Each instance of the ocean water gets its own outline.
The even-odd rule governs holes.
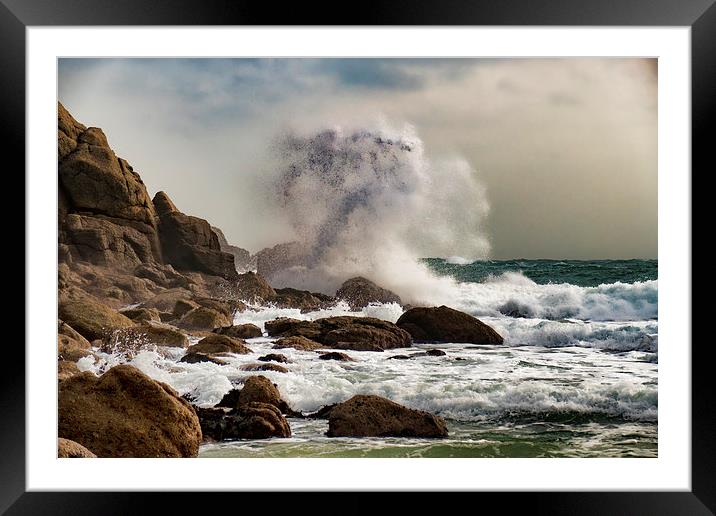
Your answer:
[[[469,262],[458,257],[423,260],[436,275],[452,277],[450,306],[474,315],[495,328],[506,339],[504,345],[476,345],[460,343],[421,345],[382,353],[349,351],[355,362],[320,361],[315,353],[288,349],[278,351],[289,357],[288,373],[260,372],[276,383],[284,398],[295,410],[309,412],[358,394],[377,394],[413,408],[425,410],[445,418],[450,435],[447,439],[363,438],[326,438],[327,421],[290,419],[292,438],[203,444],[201,457],[655,457],[657,453],[658,373],[658,285],[656,260],[583,261],[527,260]],[[179,363],[184,350],[148,349],[131,358],[102,354],[97,364],[83,358],[79,368],[99,372],[116,363],[129,362],[157,380],[164,381],[183,394],[190,393],[199,405],[211,406],[253,372],[242,371],[240,367],[271,351],[272,339],[263,337],[247,341],[254,353],[229,357],[227,365]],[[235,324],[251,322],[259,326],[278,316],[312,319],[334,315],[366,315],[395,322],[403,311],[397,304],[371,305],[357,314],[341,303],[327,310],[302,314],[297,310],[264,307],[236,314]],[[423,356],[407,360],[388,360],[391,355],[408,354],[435,347],[448,353],[440,357]]]

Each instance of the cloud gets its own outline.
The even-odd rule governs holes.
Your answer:
[[[654,59],[397,59],[61,59],[59,63],[59,97],[81,123],[103,127],[113,148],[137,168],[151,191],[167,190],[183,211],[207,218],[237,244],[255,250],[290,237],[285,224],[251,193],[266,173],[265,153],[276,135],[286,130],[311,131],[339,126],[349,130],[357,127],[411,124],[425,144],[426,155],[435,160],[466,159],[484,185],[492,208],[486,227],[496,258],[521,257],[591,258],[656,256],[656,71]]]

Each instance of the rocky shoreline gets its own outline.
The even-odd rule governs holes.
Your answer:
[[[302,251],[298,243],[281,244],[254,254],[228,243],[222,231],[203,219],[181,212],[165,191],[150,197],[141,178],[128,162],[116,156],[101,129],[82,125],[58,102],[58,240],[58,457],[195,457],[202,442],[235,439],[290,438],[291,430],[287,417],[328,419],[328,437],[447,437],[448,429],[442,418],[371,395],[357,395],[308,415],[294,411],[281,397],[279,390],[261,371],[291,374],[289,362],[280,349],[292,348],[315,352],[316,360],[355,361],[355,354],[410,348],[414,342],[465,342],[477,344],[502,344],[502,337],[480,320],[448,307],[406,307],[398,295],[362,277],[348,278],[333,296],[289,288],[274,288],[265,277],[301,262]],[[215,407],[199,407],[166,384],[154,380],[130,364],[111,367],[100,376],[79,370],[77,362],[101,352],[132,356],[144,349],[180,348],[184,353],[181,363],[213,362],[221,367],[228,355],[252,353],[247,339],[265,336],[260,327],[251,324],[233,325],[235,314],[265,306],[297,309],[304,313],[332,307],[340,300],[356,311],[373,303],[398,303],[405,310],[395,324],[373,317],[339,316],[304,321],[282,317],[265,323],[265,335],[275,340],[272,351],[243,369],[257,372],[229,391]],[[396,359],[445,354],[438,350],[385,357]]]

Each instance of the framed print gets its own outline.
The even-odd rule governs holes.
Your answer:
[[[3,392],[3,405],[14,424],[5,426],[2,507],[10,513],[95,512],[130,504],[123,491],[268,491],[350,491],[359,507],[358,491],[462,491],[489,497],[511,490],[549,514],[590,513],[710,514],[713,510],[713,405],[708,384],[709,349],[703,336],[693,276],[708,268],[691,235],[710,216],[697,214],[693,182],[707,161],[706,129],[713,123],[715,9],[709,1],[606,4],[580,2],[412,4],[409,10],[387,3],[343,21],[317,17],[318,3],[294,18],[243,3],[148,5],[129,2],[87,6],[5,1],[1,7],[4,74],[2,101],[9,155],[26,144],[26,344]]]

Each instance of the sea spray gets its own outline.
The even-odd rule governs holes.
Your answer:
[[[304,263],[270,279],[278,286],[290,286],[332,293],[346,278],[361,275],[395,291],[407,301],[446,302],[456,283],[450,279],[437,277],[419,258],[427,256],[463,256],[470,260],[485,258],[491,248],[482,226],[489,209],[484,188],[479,182],[474,171],[465,160],[458,158],[439,161],[428,159],[421,141],[410,126],[400,131],[380,130],[361,130],[344,133],[339,129],[331,129],[309,135],[285,134],[273,146],[275,178],[269,189],[269,202],[274,203],[292,226],[297,240],[306,251]]]

